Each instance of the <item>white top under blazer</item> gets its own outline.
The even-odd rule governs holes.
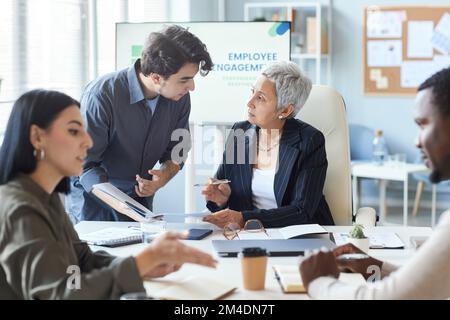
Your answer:
[[[276,202],[274,190],[274,181],[275,173],[276,169],[260,170],[262,169],[253,168],[252,189],[252,197],[254,206],[260,209],[272,209],[278,207]]]

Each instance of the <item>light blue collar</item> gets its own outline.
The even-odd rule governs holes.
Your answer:
[[[140,68],[140,59],[138,59],[133,66],[130,66],[127,73],[129,87],[130,103],[130,104],[134,104],[143,100],[145,100],[145,97],[143,91],[139,82],[137,73]]]

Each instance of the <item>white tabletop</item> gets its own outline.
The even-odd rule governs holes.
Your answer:
[[[425,165],[421,164],[405,163],[401,163],[394,165],[387,163],[383,165],[378,165],[372,162],[368,162],[358,163],[352,163],[352,174],[353,176],[369,178],[384,179],[391,180],[404,181],[406,175],[417,172],[425,172],[429,170]]]
[[[209,276],[224,280],[235,285],[239,289],[225,298],[230,299],[280,300],[297,299],[306,299],[309,297],[305,294],[284,294],[281,290],[279,283],[275,278],[272,269],[272,265],[277,264],[294,264],[298,263],[298,257],[269,257],[266,278],[266,286],[264,291],[246,291],[242,287],[241,267],[238,258],[225,258],[217,257],[210,240],[215,239],[225,239],[220,231],[216,228],[215,232],[211,236],[199,241],[190,241],[186,240],[185,243],[215,255],[219,262],[217,269],[213,269],[190,264],[186,264],[177,272],[169,275],[160,280],[148,281],[145,282],[145,288],[149,294],[158,290],[163,289],[167,286],[166,280],[173,280],[177,281],[182,280],[189,276],[197,275]],[[370,249],[369,254],[379,259],[400,265],[409,259],[414,252],[410,245],[409,236],[429,236],[431,233],[431,228],[423,227],[376,227],[372,229],[375,232],[396,232],[406,245],[406,249]],[[138,226],[138,223],[128,222],[109,222],[83,221],[76,225],[75,228],[79,234],[82,234],[102,229],[108,227],[119,227]],[[144,248],[146,244],[137,244],[114,248],[108,248],[96,246],[90,247],[94,250],[105,250],[114,255],[121,256],[133,255],[139,252]],[[168,229],[181,230],[190,228],[207,227],[211,228],[210,224],[202,223],[196,224],[168,223]],[[345,232],[349,230],[350,226],[326,226],[327,231],[332,232]],[[278,229],[268,229],[269,234],[277,237]]]

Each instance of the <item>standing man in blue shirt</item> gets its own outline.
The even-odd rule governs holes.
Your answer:
[[[183,27],[173,25],[165,28],[161,31],[151,33],[146,41],[141,57],[129,68],[103,76],[88,84],[81,98],[81,110],[87,124],[87,130],[93,140],[93,147],[88,152],[82,175],[71,179],[71,192],[66,200],[66,206],[74,222],[85,220],[130,220],[127,216],[120,214],[101,201],[91,192],[94,184],[109,182],[151,210],[154,194],[170,180],[181,168],[190,148],[190,135],[186,134],[177,140],[171,137],[174,130],[183,129],[189,133],[189,116],[191,107],[189,92],[195,90],[194,77],[199,71],[203,77],[212,69],[213,64],[206,47],[198,38]],[[159,170],[151,170],[158,161],[162,164]],[[179,142],[184,147],[179,149]]]

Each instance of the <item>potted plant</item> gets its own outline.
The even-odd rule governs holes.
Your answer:
[[[367,254],[370,246],[370,243],[369,238],[365,236],[363,229],[364,229],[363,225],[359,224],[355,224],[352,229],[349,235],[349,242],[356,246],[357,247],[361,250]]]

